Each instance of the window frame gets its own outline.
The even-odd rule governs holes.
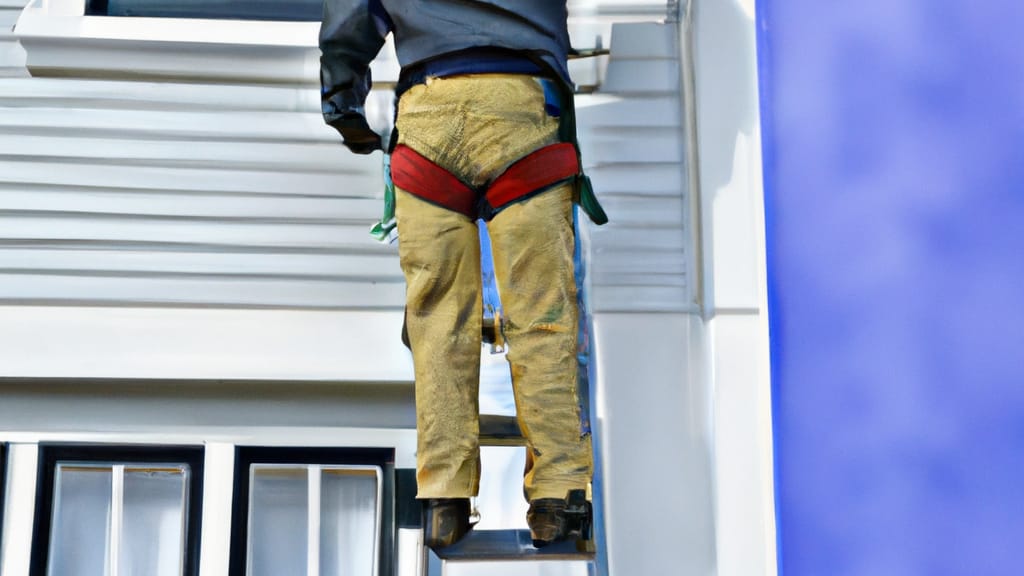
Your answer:
[[[199,576],[199,569],[203,500],[203,480],[205,449],[201,446],[136,445],[56,444],[42,443],[39,447],[35,509],[29,576],[46,576],[49,562],[56,472],[58,463],[83,463],[94,462],[122,464],[184,464],[189,466],[188,503],[185,510],[186,518],[183,576]]]
[[[249,502],[251,492],[250,479],[250,466],[256,464],[344,466],[379,466],[381,470],[379,540],[377,565],[379,570],[376,576],[395,576],[396,531],[395,510],[395,448],[355,447],[346,448],[316,447],[271,447],[237,446],[235,453],[234,484],[232,501],[229,576],[246,576],[248,556]]]
[[[264,15],[244,14],[244,6],[236,6],[236,13],[231,13],[231,2],[223,2],[224,10],[203,11],[202,5],[209,6],[209,3],[198,2],[191,8],[170,13],[165,9],[141,7],[138,13],[128,14],[110,11],[110,0],[85,0],[84,16],[148,18],[173,18],[219,20],[242,20],[276,22],[317,22],[321,21],[322,3],[314,0],[306,2],[316,9],[311,11],[312,17],[274,17],[269,14]],[[296,3],[279,2],[283,5]]]
[[[3,520],[6,516],[6,496],[8,481],[7,442],[0,442],[0,550],[2,550],[2,546],[4,539],[4,522]]]

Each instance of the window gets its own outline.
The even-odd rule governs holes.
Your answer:
[[[374,576],[391,573],[393,549],[393,503],[394,486],[393,449],[321,449],[239,448],[236,457],[230,576]]]
[[[260,20],[285,21],[320,21],[322,12],[322,0],[250,0],[241,2],[236,0],[88,0],[85,15],[148,17]]]
[[[36,518],[31,572],[33,576],[112,576],[142,574],[153,576],[191,576],[198,573],[198,556],[203,454],[202,448],[159,447],[59,446],[43,445],[40,449],[40,482],[37,488]]]

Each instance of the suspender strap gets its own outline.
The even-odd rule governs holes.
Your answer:
[[[486,193],[486,199],[492,211],[496,212],[511,203],[546,189],[557,183],[574,178],[579,172],[578,156],[575,147],[572,143],[557,143],[542,148],[522,158],[506,169],[489,187]]]
[[[420,198],[445,208],[461,213],[474,220],[477,218],[477,196],[476,192],[449,172],[421,155],[408,146],[398,145],[392,154],[391,161],[391,177],[394,185]]]
[[[577,148],[577,158],[579,158],[574,98],[573,88],[543,56],[552,56],[542,51],[528,51],[523,54],[541,68],[549,72],[549,78],[558,79],[557,84],[561,97],[561,108],[559,132],[560,140],[567,143],[571,143]],[[589,177],[582,170],[582,163],[578,160],[580,171],[576,183],[575,202],[579,205],[595,224],[600,225],[606,224],[609,219],[595,196]]]

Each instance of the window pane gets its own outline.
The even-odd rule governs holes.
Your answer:
[[[320,560],[320,576],[373,576],[378,552],[378,469],[337,469],[327,468],[322,471],[321,484],[321,527]]]
[[[52,576],[103,576],[109,573],[109,532],[111,507],[112,475],[110,467],[95,467],[58,464],[56,470],[48,574]]]
[[[322,12],[322,0],[126,0],[89,0],[86,14],[93,15],[156,17],[268,20],[295,21],[320,21]]]
[[[305,467],[293,467],[273,465],[252,465],[250,481],[249,564],[247,573],[251,576],[306,576],[308,549],[308,479]]]
[[[175,467],[126,468],[124,476],[124,498],[123,527],[119,571],[119,576],[179,576],[183,569],[188,476],[188,466]]]

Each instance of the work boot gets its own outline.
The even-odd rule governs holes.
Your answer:
[[[527,517],[527,521],[530,528],[534,547],[541,548],[552,543],[573,538],[579,540],[587,540],[591,539],[592,521],[592,505],[586,498],[585,490],[570,490],[565,499],[551,498],[539,499],[531,502]]]
[[[565,539],[567,535],[566,516],[566,500],[557,498],[544,498],[531,501],[527,516],[527,522],[529,526],[534,547],[541,548],[551,543]]]
[[[441,498],[439,499],[427,499],[424,503],[423,513],[424,543],[429,548],[442,548],[453,545],[464,537],[472,527],[470,523],[470,498]]]

